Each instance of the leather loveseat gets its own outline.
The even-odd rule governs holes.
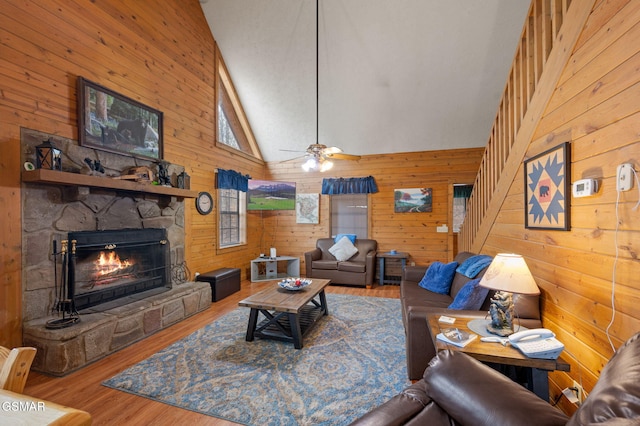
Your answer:
[[[430,359],[434,357],[436,353],[429,330],[427,319],[427,315],[432,314],[452,315],[459,314],[476,314],[480,311],[488,312],[491,298],[496,291],[489,291],[479,311],[458,310],[451,310],[447,309],[463,286],[472,279],[481,278],[489,265],[470,278],[456,271],[452,282],[449,294],[435,293],[418,286],[428,268],[427,266],[407,266],[403,272],[401,283],[401,302],[404,328],[405,332],[406,355],[408,378],[415,381],[420,379]],[[541,327],[539,300],[538,296],[514,295],[514,304],[518,318],[515,322],[529,328],[536,328]],[[468,252],[461,252],[453,259],[460,265],[475,254]]]
[[[321,238],[317,240],[315,249],[305,253],[305,259],[306,277],[313,278],[331,279],[332,284],[344,284],[364,286],[370,289],[375,278],[375,273],[377,246],[377,241],[370,239],[355,239],[353,245],[357,248],[358,252],[348,259],[343,261],[338,261],[335,256],[331,254],[329,250],[335,243],[334,238]]]
[[[528,390],[500,373],[461,352],[447,350],[439,352],[430,362],[422,379],[354,422],[352,426],[411,425],[449,426],[454,425],[495,426],[539,426],[556,425],[577,426],[601,424],[612,425],[640,425],[640,332],[628,340],[613,356],[602,371],[596,384],[586,399],[571,417],[536,396]]]

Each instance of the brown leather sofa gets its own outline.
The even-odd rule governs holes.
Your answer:
[[[433,314],[453,315],[458,314],[477,314],[481,311],[488,312],[491,298],[496,291],[489,292],[479,311],[448,310],[447,308],[460,290],[471,278],[456,272],[451,286],[450,293],[446,295],[432,292],[423,288],[418,285],[429,266],[407,266],[404,271],[401,282],[401,301],[403,320],[405,331],[406,357],[408,378],[415,381],[420,379],[430,359],[434,357],[436,353],[429,330],[426,315]],[[518,318],[517,323],[529,328],[537,328],[542,326],[540,318],[539,297],[528,295],[514,295],[514,304]],[[454,259],[459,265],[475,254],[467,252],[461,252]],[[486,270],[487,266],[478,273],[474,278],[480,278]]]
[[[305,259],[306,277],[317,278],[330,279],[333,284],[344,284],[364,286],[370,289],[375,278],[375,273],[377,246],[377,241],[369,239],[356,239],[354,244],[358,250],[356,254],[347,260],[340,262],[328,251],[335,243],[333,238],[321,238],[317,240],[315,249],[305,253]]]
[[[534,425],[538,426],[555,425],[577,426],[601,424],[614,425],[640,425],[640,332],[628,340],[613,356],[602,371],[596,384],[584,402],[570,418],[556,408],[536,396],[528,390],[495,370],[460,352],[447,350],[439,352],[437,357],[432,359],[422,379],[354,422],[353,426],[388,425],[423,425],[526,426]]]

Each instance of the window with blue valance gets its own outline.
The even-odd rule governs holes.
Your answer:
[[[367,177],[353,178],[324,178],[322,184],[322,194],[332,195],[347,194],[353,194],[374,193],[378,192],[378,189],[375,180],[371,175]]]
[[[459,232],[466,216],[468,199],[469,199],[473,190],[473,185],[461,184],[454,184],[453,189],[453,232],[455,233]]]
[[[218,169],[217,174],[217,189],[232,189],[244,192],[248,192],[248,181],[251,177],[248,175],[242,175],[241,173],[231,170]]]

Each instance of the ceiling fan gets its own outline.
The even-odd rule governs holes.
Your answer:
[[[304,171],[318,170],[321,172],[327,171],[333,167],[333,159],[338,160],[359,160],[361,156],[343,153],[342,149],[335,147],[329,147],[319,143],[319,119],[318,121],[319,111],[318,103],[319,97],[319,62],[318,58],[319,44],[319,15],[318,0],[316,0],[316,143],[308,145],[305,156],[308,159],[301,165]]]
[[[341,160],[359,160],[361,156],[343,153],[341,149],[337,147],[328,147],[323,144],[316,143],[316,144],[310,144],[306,151],[307,160],[302,165],[303,170],[308,171],[318,169],[322,172],[326,171],[332,168],[333,164],[332,159]]]

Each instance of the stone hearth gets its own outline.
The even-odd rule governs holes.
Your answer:
[[[37,350],[37,355],[32,366],[34,370],[58,376],[62,376],[93,362],[201,311],[207,309],[211,304],[211,289],[208,282],[187,282],[174,286],[171,290],[153,295],[142,293],[130,296],[131,303],[111,308],[107,304],[81,311],[81,321],[71,327],[60,329],[46,329],[45,322],[52,317],[36,319],[25,324],[23,328],[23,341],[26,346],[34,346]]]

